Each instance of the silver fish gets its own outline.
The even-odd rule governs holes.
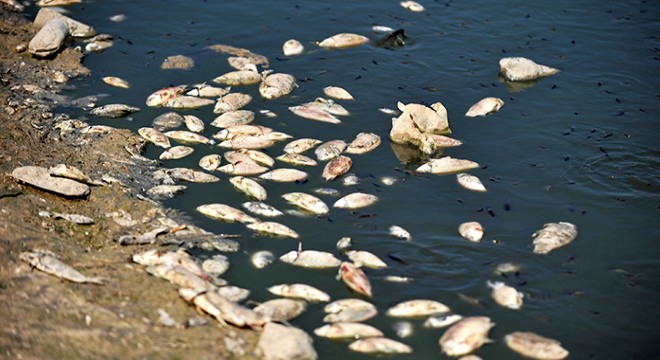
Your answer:
[[[87,277],[63,262],[52,252],[44,250],[35,250],[30,252],[23,252],[19,254],[19,258],[27,263],[31,266],[54,276],[78,283],[104,284],[105,279],[98,277]]]
[[[329,209],[327,205],[320,199],[312,195],[306,193],[300,192],[294,192],[281,195],[283,196],[281,197],[291,204],[313,213],[317,215],[323,215],[328,213]]]
[[[335,48],[337,49],[354,47],[366,44],[370,40],[366,37],[361,35],[350,33],[339,33],[323,40],[317,45],[325,48]]]
[[[228,140],[238,136],[266,135],[274,131],[271,128],[259,125],[246,124],[244,125],[235,125],[227,127],[213,135],[212,137],[218,140]]]
[[[227,94],[232,89],[228,87],[224,88],[215,87],[205,84],[194,84],[186,93],[186,95],[209,98],[218,98],[223,96]]]
[[[217,170],[224,173],[237,176],[248,176],[260,174],[266,172],[269,168],[254,163],[248,162],[238,162],[233,164],[229,164],[219,167]]]
[[[253,163],[270,167],[274,165],[274,159],[268,155],[263,152],[257,150],[251,149],[240,149],[236,150],[230,151],[225,152],[224,156],[226,160],[233,164],[240,162],[244,162]]]
[[[409,1],[404,1],[400,2],[400,5],[405,9],[414,12],[422,12],[426,9],[422,5],[415,1],[407,0]]]
[[[184,122],[189,131],[196,133],[200,133],[200,132],[204,131],[205,127],[204,121],[199,118],[199,117],[192,115],[184,115]]]
[[[393,329],[399,338],[406,338],[412,335],[413,331],[413,326],[411,322],[407,321],[396,321],[392,326]]]
[[[447,313],[445,314],[441,314],[429,316],[424,322],[423,326],[427,328],[440,328],[448,326],[462,319],[463,317],[457,314],[451,314]]]
[[[229,72],[213,79],[212,81],[216,83],[233,86],[250,85],[258,83],[261,81],[261,75],[257,72],[249,70],[239,70],[235,71]]]
[[[229,268],[230,264],[228,259],[225,255],[217,254],[210,258],[203,261],[201,265],[202,270],[208,274],[217,275],[221,275],[226,272]]]
[[[352,165],[352,159],[348,157],[343,155],[339,155],[331,160],[327,163],[323,170],[322,176],[325,180],[330,181],[344,174],[349,171]]]
[[[432,159],[426,163],[420,166],[416,170],[416,172],[423,173],[429,173],[438,175],[442,175],[461,172],[471,169],[477,168],[481,165],[477,163],[469,160],[452,158],[447,156],[437,159]]]
[[[118,77],[111,76],[107,76],[102,78],[102,81],[107,84],[113,86],[127,89],[130,88],[130,83],[127,81]]]
[[[275,158],[276,159],[289,164],[296,166],[316,166],[317,162],[313,159],[304,155],[300,154],[292,153],[286,153]]]
[[[298,106],[289,107],[289,110],[295,114],[301,117],[309,119],[328,123],[337,124],[341,123],[341,120],[340,120],[331,114],[329,112],[312,107],[302,105]]]
[[[138,130],[139,135],[145,139],[160,147],[167,148],[171,147],[169,139],[160,131],[154,128],[148,127],[143,127]]]
[[[147,190],[147,194],[152,197],[159,198],[172,198],[178,194],[184,191],[187,187],[183,185],[157,185]]]
[[[185,168],[174,168],[170,169],[166,169],[165,173],[174,179],[198,183],[205,183],[221,181],[218,177],[199,171],[191,169]]]
[[[294,39],[290,39],[285,42],[282,47],[283,53],[286,56],[293,56],[302,54],[304,51],[304,47],[299,41]]]
[[[222,157],[220,155],[216,154],[208,154],[210,155],[206,155],[199,160],[199,166],[203,169],[207,171],[215,171],[220,166]]]
[[[214,104],[213,99],[201,98],[193,96],[180,95],[166,101],[162,106],[171,108],[176,109],[193,109]]]
[[[350,112],[342,106],[333,100],[319,97],[314,100],[314,101],[306,103],[300,106],[306,108],[319,110],[331,114],[331,115],[346,116],[350,115]]]
[[[371,252],[365,251],[360,250],[360,251],[351,250],[344,253],[349,257],[349,259],[359,266],[363,266],[374,269],[381,269],[387,267],[387,264]]]
[[[392,236],[408,241],[412,240],[412,237],[410,233],[406,230],[401,227],[396,225],[392,225],[389,229],[389,234]]]
[[[239,110],[251,102],[252,96],[248,94],[240,93],[229,93],[218,99],[214,107],[213,112],[217,114],[223,114],[225,113]]]
[[[498,111],[503,106],[504,102],[502,99],[493,97],[489,97],[482,99],[478,102],[470,107],[465,116],[469,117],[484,116]]]
[[[174,131],[169,131],[164,133],[164,135],[171,139],[172,139],[185,144],[207,144],[211,145],[215,144],[215,141],[207,138],[199,134],[193,132],[181,130],[176,130]]]
[[[463,187],[469,190],[480,192],[484,192],[487,191],[485,187],[478,177],[465,173],[460,173],[456,175],[458,183]]]
[[[329,304],[324,307],[324,312],[328,314],[323,319],[324,322],[359,322],[368,320],[376,316],[378,312],[376,307],[372,304],[363,300],[355,298],[348,298],[335,301]]]
[[[380,145],[381,141],[381,137],[373,133],[368,133],[362,132],[357,135],[355,139],[351,142],[345,150],[346,153],[353,154],[363,154],[369,152],[373,150]]]
[[[173,111],[168,112],[158,116],[152,120],[152,126],[160,131],[164,131],[170,129],[174,129],[179,127],[183,125],[184,121],[183,116]]]
[[[270,74],[266,71],[262,73],[262,81],[259,87],[259,91],[263,98],[268,99],[276,99],[287,95],[293,91],[297,86],[295,79],[292,75],[281,73]]]

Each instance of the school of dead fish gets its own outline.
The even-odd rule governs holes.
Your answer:
[[[237,222],[263,236],[299,238],[299,233],[284,224],[260,218],[283,216],[283,212],[268,204],[267,182],[301,182],[309,180],[308,174],[297,167],[313,167],[325,161],[322,178],[329,182],[343,176],[345,185],[359,182],[359,178],[351,179],[352,158],[344,154],[359,155],[374,151],[381,143],[380,135],[360,131],[350,143],[340,139],[293,138],[287,134],[253,122],[257,119],[253,111],[243,109],[253,101],[251,95],[233,91],[233,87],[256,85],[262,98],[272,100],[287,96],[299,87],[295,77],[268,69],[268,58],[225,45],[213,45],[215,51],[237,55],[228,58],[229,65],[236,69],[209,80],[226,87],[217,87],[205,84],[167,86],[146,97],[146,106],[181,110],[213,105],[213,113],[218,115],[209,125],[222,129],[209,138],[201,134],[206,128],[205,120],[195,116],[168,112],[154,119],[151,127],[141,127],[137,133],[147,141],[165,149],[158,158],[165,161],[184,158],[194,152],[193,145],[215,146],[222,154],[204,155],[199,162],[200,169],[174,168],[158,170],[156,175],[183,181],[201,183],[221,181],[212,172],[228,173],[231,184],[248,199],[242,206],[254,216],[228,204],[210,203],[198,206],[197,211],[210,218],[226,222]],[[384,336],[383,332],[363,322],[377,316],[378,309],[367,300],[375,294],[364,268],[376,270],[388,267],[386,262],[366,250],[353,250],[351,238],[341,238],[336,249],[349,260],[343,260],[329,252],[297,248],[279,256],[279,260],[290,265],[314,269],[337,268],[338,277],[357,297],[331,301],[331,295],[308,284],[288,283],[270,286],[267,291],[281,297],[264,302],[253,308],[239,304],[249,296],[249,290],[229,285],[221,277],[230,266],[226,257],[217,254],[201,263],[184,250],[171,251],[149,250],[134,254],[131,260],[144,266],[147,272],[177,285],[181,297],[221,323],[257,329],[272,321],[289,322],[307,309],[307,303],[329,302],[324,308],[326,324],[314,330],[316,336],[354,341],[348,347],[354,351],[376,354],[402,354],[414,352],[411,346]],[[425,318],[424,328],[449,327],[439,340],[441,351],[450,356],[468,355],[489,341],[488,332],[496,325],[486,316],[463,316],[452,313],[449,307],[433,299],[411,299],[393,305],[385,313],[386,317]],[[439,149],[462,145],[459,140],[451,138],[445,107],[439,102],[430,106],[397,103],[402,114],[394,120],[390,139],[396,142],[402,137],[393,128],[405,124],[412,130],[400,141],[417,147],[423,152],[432,154]],[[293,114],[306,119],[338,125],[350,114],[338,101],[356,101],[351,93],[339,86],[326,86],[322,97],[288,108]],[[375,195],[356,191],[337,199],[330,207],[322,198],[303,192],[285,193],[282,198],[296,208],[317,216],[325,216],[339,209],[359,209],[373,205],[379,200]],[[514,351],[528,357],[540,359],[563,359],[569,355],[558,341],[529,332],[515,332],[504,336],[504,343]],[[481,167],[474,161],[446,156],[430,159],[416,169],[416,173],[456,174],[457,182],[466,189],[477,192],[487,191],[479,178],[466,172]],[[20,253],[20,259],[39,270],[73,282],[104,284],[106,279],[84,276],[47,250]],[[533,235],[533,253],[545,254],[574,240],[577,236],[577,226],[567,222],[547,223]],[[556,74],[559,70],[538,64],[526,58],[503,58],[500,62],[500,74],[510,81],[523,81]],[[487,281],[493,300],[505,308],[519,310],[523,304],[523,293],[504,283]],[[362,46],[370,41],[366,36],[350,33],[339,33],[315,43],[321,48],[340,49]],[[490,115],[500,110],[505,101],[487,96],[471,106],[464,116],[473,117]],[[91,115],[113,118],[127,116],[141,109],[125,104],[107,104],[90,110]],[[99,185],[77,169],[61,164],[50,169],[50,174],[94,185]],[[459,225],[458,235],[471,242],[480,242],[485,231],[478,222],[470,221]],[[147,190],[149,196],[169,198],[187,189],[185,185],[163,184]],[[265,249],[251,255],[252,262],[257,269],[265,268],[277,258]],[[298,40],[290,39],[281,46],[285,56],[300,56],[307,50]],[[59,217],[81,225],[94,221],[81,215],[42,212],[42,216]],[[393,328],[400,338],[412,335],[414,326],[409,321],[398,321]],[[260,150],[286,140],[282,154],[274,159]],[[405,241],[412,241],[411,233],[393,224],[388,234]],[[109,76],[102,79],[108,85],[130,89],[130,84],[121,78]],[[425,7],[414,1],[404,1],[399,4],[411,12],[425,12]],[[502,263],[495,274],[518,271],[519,267]],[[328,196],[335,195],[335,189],[321,188],[316,192]],[[394,185],[397,179],[382,179],[383,184]],[[277,115],[265,109],[259,113],[271,117]],[[392,281],[410,281],[402,277],[390,276]],[[304,154],[314,149],[316,160]],[[278,167],[276,160],[291,167]],[[395,115],[395,110],[381,109]],[[188,130],[175,130],[184,125]]]

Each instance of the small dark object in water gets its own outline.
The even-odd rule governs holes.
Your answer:
[[[399,29],[381,38],[378,42],[378,46],[389,48],[396,48],[401,47],[405,45],[406,36],[404,30],[405,29]]]

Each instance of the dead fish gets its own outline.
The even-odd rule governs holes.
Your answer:
[[[337,250],[341,252],[344,252],[348,250],[353,246],[352,239],[351,237],[342,237],[337,241],[336,246]]]
[[[256,65],[252,59],[246,57],[240,56],[231,56],[227,58],[227,60],[228,64],[232,67],[237,70],[245,70],[256,69]]]
[[[250,309],[228,300],[219,294],[212,291],[199,291],[198,289],[182,288],[179,291],[179,295],[187,301],[193,303],[198,307],[216,318],[221,324],[229,323],[239,327],[249,327],[255,329],[261,329],[270,319]]]
[[[317,162],[313,159],[304,155],[300,154],[292,153],[286,153],[275,158],[276,159],[289,164],[296,166],[316,166]]]
[[[328,162],[324,168],[322,175],[323,178],[328,181],[334,180],[335,178],[344,174],[350,170],[352,163],[352,159],[348,157],[343,155],[339,155]]]
[[[390,275],[383,277],[383,280],[390,282],[401,283],[405,283],[412,282],[413,280],[413,278],[394,275]]]
[[[165,160],[180,159],[185,157],[193,153],[194,149],[188,146],[176,146],[167,149],[159,155],[159,160]]]
[[[247,195],[260,201],[264,201],[267,197],[267,193],[266,189],[254,180],[241,176],[231,177],[230,180],[231,184],[239,191]]]
[[[166,169],[165,172],[166,174],[175,179],[180,180],[197,183],[207,183],[221,181],[218,177],[199,171],[187,168],[174,168],[170,169]]]
[[[222,114],[214,119],[214,120],[211,124],[211,126],[222,128],[225,128],[236,125],[243,125],[251,123],[254,119],[254,112],[247,110],[237,110],[235,111],[230,111]]]
[[[371,252],[359,250],[359,251],[352,250],[345,253],[349,258],[352,261],[358,266],[363,266],[374,269],[379,269],[386,268],[387,264]]]
[[[288,134],[281,132],[274,131],[267,134],[266,135],[267,138],[272,141],[278,142],[290,139],[292,138],[292,136]]]
[[[321,145],[315,149],[315,154],[318,160],[323,161],[329,160],[338,156],[345,150],[348,145],[342,140],[333,140],[326,142]]]
[[[240,162],[245,162],[258,164],[270,167],[274,165],[274,159],[268,155],[263,152],[257,150],[251,149],[237,149],[239,150],[229,151],[225,152],[224,156],[226,160],[233,164]]]
[[[396,225],[393,225],[389,227],[389,233],[390,235],[406,241],[408,241],[412,240],[412,237],[410,233],[406,230],[401,227]]]
[[[509,81],[527,81],[549,76],[559,73],[558,69],[538,64],[531,60],[523,57],[506,57],[499,60],[500,74]]]
[[[355,192],[347,195],[341,198],[334,203],[333,207],[339,208],[350,209],[356,209],[366,207],[372,205],[379,199],[374,195],[359,192]]]
[[[293,298],[302,299],[309,302],[326,302],[330,301],[330,296],[326,293],[312,286],[299,283],[292,283],[288,284],[275,285],[267,288],[268,291],[276,295],[288,298]]]
[[[148,127],[143,127],[138,130],[138,134],[146,140],[151,142],[156,145],[164,148],[168,148],[172,146],[171,145],[168,137],[158,130],[154,128]]]
[[[519,272],[522,267],[521,265],[507,262],[508,263],[504,263],[498,264],[494,272],[497,275],[503,275],[505,274]]]
[[[217,114],[222,114],[228,112],[239,110],[248,104],[252,101],[252,96],[248,94],[240,93],[228,93],[217,100],[213,112]]]
[[[55,219],[63,219],[70,222],[77,224],[84,225],[93,224],[94,220],[91,218],[83,215],[77,214],[68,214],[44,211],[40,211],[37,215],[44,217],[51,217]]]
[[[356,185],[360,183],[360,179],[357,175],[350,173],[348,174],[346,174],[342,180],[342,182],[344,186],[352,186]]]
[[[212,98],[218,98],[228,94],[231,89],[228,87],[224,88],[214,87],[209,85],[205,84],[199,84],[193,85],[188,91],[187,89],[186,95],[199,97]]]
[[[448,326],[464,318],[460,315],[454,314],[439,314],[437,315],[433,315],[427,318],[423,324],[424,327],[429,328],[440,328]]]
[[[309,268],[321,269],[338,267],[342,262],[331,254],[331,253],[313,250],[306,250],[302,251],[298,250],[293,250],[280,257],[280,260],[291,265]]]
[[[392,109],[386,108],[379,108],[378,110],[383,113],[390,115],[393,115],[397,113],[397,111]]]
[[[458,229],[459,233],[463,238],[472,242],[480,242],[483,236],[484,230],[480,223],[473,221],[471,222],[466,222],[461,224]]]
[[[276,299],[272,299],[260,304],[252,310],[272,320],[272,321],[285,322],[297,317],[305,311],[307,307],[307,303],[305,301],[286,298],[280,298]]]
[[[466,113],[465,116],[469,117],[484,116],[498,111],[503,106],[504,102],[502,99],[493,97],[487,97],[472,105]]]
[[[317,139],[305,138],[301,138],[296,140],[290,142],[290,143],[286,144],[283,151],[286,153],[290,153],[299,154],[311,149],[318,145],[322,143],[322,141]]]
[[[152,249],[139,253],[134,254],[132,257],[133,262],[137,263],[144,266],[160,266],[160,265],[173,267],[177,266],[183,268],[188,271],[204,280],[208,280],[209,278],[205,270],[184,250],[170,251],[161,251],[156,249]]]
[[[355,139],[351,142],[345,150],[346,153],[353,154],[363,154],[371,151],[380,145],[381,141],[381,137],[373,133],[368,133],[362,132],[357,135]]]
[[[123,104],[108,104],[102,106],[93,108],[90,112],[91,115],[102,117],[107,117],[112,118],[123,117],[131,114],[140,110],[138,107],[131,106]]]
[[[300,106],[320,110],[328,113],[332,115],[342,116],[346,116],[350,115],[350,112],[342,106],[334,101],[334,100],[322,98],[323,97],[317,97],[314,101],[306,103]]]
[[[234,164],[228,164],[220,167],[216,170],[230,175],[241,176],[249,176],[254,175],[261,174],[268,170],[268,168],[254,163],[248,162],[240,162],[240,161]]]
[[[415,1],[403,1],[399,4],[405,9],[414,12],[422,12],[426,9],[422,5]]]
[[[295,106],[287,108],[295,114],[301,117],[313,120],[335,124],[341,123],[341,120],[340,120],[331,114],[329,112],[308,106],[301,105],[299,106]]]
[[[413,324],[408,321],[396,321],[392,326],[393,329],[399,338],[406,338],[412,335],[413,331]]]
[[[535,232],[532,236],[533,237],[534,253],[545,254],[557,248],[565,245],[573,241],[577,236],[577,227],[573,224],[566,222],[561,222],[557,223],[548,223],[544,224],[543,228]]]
[[[146,104],[151,107],[161,106],[171,99],[184,93],[187,87],[184,85],[179,85],[181,86],[168,87],[158,90],[147,97]]]
[[[33,251],[20,253],[19,258],[29,264],[30,266],[54,276],[78,283],[83,283],[104,284],[105,279],[100,277],[87,277],[63,262],[52,252],[45,250],[35,250]]]
[[[147,194],[152,197],[159,198],[173,198],[177,194],[183,192],[187,187],[183,185],[157,185],[147,190]]]
[[[294,56],[302,54],[304,51],[304,47],[299,41],[294,39],[290,39],[285,42],[282,47],[283,53],[286,56]]]
[[[126,235],[120,236],[118,240],[119,244],[124,246],[129,245],[137,245],[152,244],[156,242],[156,237],[161,234],[166,233],[170,231],[170,226],[162,226],[156,228],[152,230],[141,234],[135,235]],[[114,221],[121,224],[116,218],[115,218]]]
[[[262,202],[246,202],[241,205],[247,210],[258,215],[269,217],[274,217],[284,215],[284,213],[270,205],[266,204]]]
[[[449,356],[460,356],[465,355],[479,348],[484,344],[493,341],[488,338],[488,333],[495,324],[487,317],[477,316],[467,317],[453,324],[442,336],[439,340],[442,352]]]
[[[502,282],[492,282],[488,281],[487,284],[492,290],[492,294],[491,295],[495,302],[504,307],[512,309],[519,309],[523,304],[523,299],[524,295],[511,286],[506,285]]]
[[[237,70],[235,71],[231,71],[213,79],[212,81],[216,83],[233,86],[251,85],[261,82],[261,75],[257,72],[250,70]]]
[[[368,43],[369,39],[366,37],[361,35],[350,33],[340,33],[325,39],[318,44],[318,46],[326,48],[331,48],[340,49],[345,48],[356,47]]]
[[[205,98],[200,98],[195,96],[179,95],[164,102],[162,106],[171,108],[176,109],[193,109],[214,104],[214,100]]]
[[[221,275],[226,272],[229,268],[230,264],[228,259],[225,255],[217,254],[210,258],[203,261],[201,265],[202,270],[206,273],[214,275]]]
[[[324,337],[331,339],[357,339],[375,337],[381,337],[385,335],[382,332],[373,326],[356,322],[336,322],[331,324],[327,324],[315,329],[314,332],[317,336]]]
[[[337,322],[359,322],[368,320],[376,316],[378,312],[376,307],[372,304],[361,299],[353,298],[348,298],[335,301],[329,304],[324,307],[324,312],[328,314],[324,317],[323,321],[332,323]]]
[[[112,86],[129,89],[131,84],[127,81],[118,77],[111,76],[107,76],[102,78],[102,81],[107,84]]]
[[[116,129],[116,128],[108,126],[102,125],[93,125],[91,126],[87,126],[81,129],[80,132],[82,134],[106,134],[110,133]]]
[[[259,112],[260,113],[264,115],[269,118],[276,118],[277,116],[278,115],[274,112],[268,109],[260,109]]]
[[[160,131],[164,131],[168,129],[174,129],[180,127],[184,122],[184,117],[181,115],[173,111],[168,112],[157,116],[152,122],[152,126]]]
[[[253,230],[257,232],[278,236],[285,237],[298,238],[299,236],[297,232],[290,228],[282,224],[274,222],[255,222],[247,225],[248,228]]]
[[[227,286],[222,286],[217,289],[217,293],[221,296],[230,301],[235,303],[240,302],[246,299],[250,294],[250,290],[236,286],[226,285]]]
[[[320,199],[312,195],[306,193],[300,192],[291,192],[291,193],[282,194],[282,198],[286,200],[287,202],[300,208],[313,213],[317,215],[324,215],[328,213],[329,209],[327,205]]]
[[[456,159],[449,156],[447,156],[437,159],[432,159],[426,163],[417,168],[415,172],[424,173],[429,173],[438,175],[442,175],[466,171],[467,170],[477,168],[481,165],[477,163],[469,160],[461,159]]]
[[[270,74],[266,70],[262,75],[262,81],[259,87],[259,91],[263,98],[268,99],[276,99],[287,95],[293,91],[297,86],[295,79],[292,75],[281,73]]]
[[[323,188],[318,188],[314,189],[314,192],[321,195],[334,196],[340,196],[341,194],[341,192],[335,189],[331,188],[321,187]]]
[[[91,185],[103,185],[103,183],[98,181],[93,180],[79,169],[73,166],[68,165],[64,164],[59,164],[49,168],[48,172],[51,176],[62,177],[70,179],[79,181]]]
[[[354,99],[352,95],[346,90],[343,88],[335,86],[328,86],[324,88],[323,87],[323,91],[326,96],[336,99],[341,100],[352,100]]]
[[[264,136],[274,131],[271,128],[263,126],[257,125],[246,124],[244,125],[236,125],[230,126],[216,133],[212,137],[218,140],[229,140],[235,137],[240,136],[257,136],[261,135]]]
[[[207,171],[214,171],[220,166],[221,162],[221,156],[217,154],[208,154],[210,155],[206,155],[199,160],[199,166],[203,169]]]
[[[478,177],[465,173],[460,173],[456,175],[458,183],[463,187],[469,190],[480,192],[484,192],[487,191],[485,187]]]
[[[365,273],[360,268],[349,262],[342,262],[340,266],[339,272],[339,276],[344,283],[352,290],[358,293],[367,297],[372,297],[372,290],[371,285]]]
[[[570,353],[562,347],[560,342],[556,340],[544,337],[532,332],[514,332],[504,336],[504,341],[507,346],[514,351],[525,356],[533,359],[558,360],[566,358]]]
[[[259,176],[260,178],[277,182],[301,182],[307,179],[307,173],[296,169],[282,168],[274,169]]]
[[[206,144],[211,145],[215,144],[215,140],[209,139],[202,135],[193,132],[181,130],[175,130],[173,131],[169,131],[164,133],[165,136],[178,142],[186,144]]]
[[[415,299],[402,302],[389,308],[386,313],[387,316],[398,317],[422,317],[436,314],[449,312],[450,310],[447,306],[435,300],[421,299]]]
[[[215,203],[213,204],[209,204],[201,205],[196,208],[197,211],[210,218],[230,222],[253,223],[259,221],[240,210],[224,204]]]
[[[253,135],[251,136],[236,136],[229,140],[222,141],[218,146],[231,149],[263,149],[271,146],[276,143],[267,135]]]
[[[251,260],[254,266],[258,269],[262,269],[272,263],[274,259],[274,255],[269,251],[257,251],[259,252],[255,252],[251,257]]]
[[[373,25],[372,27],[372,31],[378,33],[390,33],[395,31],[396,30],[388,26],[378,25]]]
[[[349,345],[349,349],[358,352],[372,354],[407,354],[412,353],[413,349],[409,346],[400,342],[384,337],[373,337],[365,339],[357,340]]]
[[[192,115],[184,115],[183,118],[184,118],[184,122],[188,130],[192,132],[197,133],[204,131],[205,127],[204,121],[199,118],[199,117]]]

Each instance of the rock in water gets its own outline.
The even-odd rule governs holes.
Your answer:
[[[500,74],[510,81],[527,81],[557,74],[561,70],[543,65],[538,64],[531,60],[523,57],[508,57],[506,58],[502,58],[499,62],[500,70]]]
[[[35,166],[25,166],[17,168],[12,172],[12,176],[17,180],[45,190],[53,192],[63,196],[76,197],[82,197],[87,195],[90,193],[90,189],[88,185],[70,179],[51,176],[46,168]]]
[[[527,357],[535,359],[552,360],[560,360],[566,358],[570,353],[562,347],[560,342],[556,340],[543,337],[537,334],[530,332],[514,332],[504,337],[504,341],[509,348]]]
[[[292,327],[290,327],[271,322],[265,325],[258,342],[257,347],[257,351],[263,360],[316,360],[318,356],[313,346],[313,340],[307,333],[302,330]]]
[[[533,237],[534,253],[545,254],[557,248],[565,245],[573,241],[577,236],[577,227],[573,224],[566,222],[561,222],[557,223],[550,223],[544,224],[543,228],[537,231],[532,235]]]

